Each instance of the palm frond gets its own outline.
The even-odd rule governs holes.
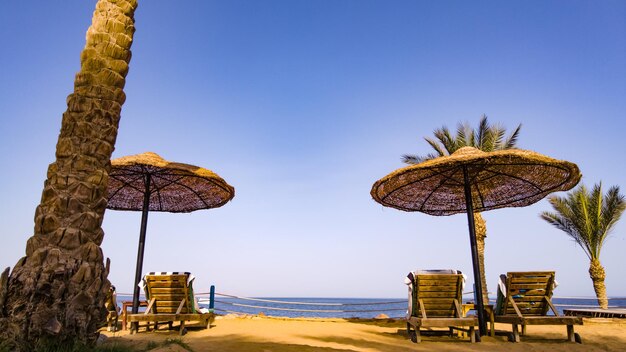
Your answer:
[[[489,125],[487,115],[483,114],[480,119],[478,128],[475,132],[476,136],[476,143],[475,143],[478,149],[485,151],[484,147],[486,139],[491,129]]]
[[[570,230],[565,233],[576,241],[590,258],[593,258],[594,252],[588,234],[585,230],[584,216],[581,214],[584,212],[581,206],[577,199],[577,194],[569,194],[564,198],[556,196],[550,197],[549,201],[558,215],[562,218],[562,221],[567,223]]]
[[[598,257],[602,245],[607,234],[601,229],[601,215],[603,204],[602,184],[600,183],[593,186],[591,193],[587,196],[589,197],[588,206],[589,207],[588,211],[590,218],[590,223],[589,225],[591,241],[594,245],[594,251]]]
[[[559,198],[559,201],[552,203],[556,210],[572,224],[573,229],[575,229],[576,240],[592,258],[594,254],[593,247],[588,231],[586,231],[585,218],[584,214],[585,212],[585,206],[579,200],[578,194],[574,192],[573,194],[569,194],[566,198]]]
[[[584,232],[587,236],[591,236],[592,230],[592,221],[591,215],[589,209],[589,204],[590,196],[588,190],[583,185],[579,188],[580,192],[574,192],[575,196],[574,199],[575,203],[574,203],[579,211],[579,215],[583,221],[582,223]]]
[[[626,200],[625,196],[620,194],[618,186],[614,186],[609,189],[606,195],[604,205],[602,209],[602,213],[603,227],[605,231],[610,232],[613,228],[615,224],[621,217],[621,216],[626,209]]]
[[[424,162],[424,157],[419,156],[415,155],[405,154],[401,157],[402,162],[408,164],[417,164],[422,162],[423,160]]]
[[[491,151],[500,150],[501,150],[505,149],[503,140],[506,133],[506,129],[500,125],[496,125],[491,127],[491,143],[492,143],[491,147]]]
[[[468,128],[469,135],[467,140],[466,143],[470,146],[480,149],[477,136],[475,130],[474,130],[470,128],[472,127]]]
[[[428,153],[424,159],[424,161],[434,159],[440,156],[438,155],[433,153],[429,153],[429,155]]]
[[[481,144],[480,150],[488,152],[490,152],[495,150],[496,142],[496,135],[494,132],[493,127],[489,127],[491,128],[485,132],[480,143],[480,146]]]
[[[443,147],[447,152],[447,154],[451,154],[455,152],[459,148],[456,143],[456,140],[452,136],[449,129],[445,125],[443,127],[434,131],[435,136],[440,142]]]
[[[589,193],[587,189],[583,184],[580,187],[569,194],[567,200],[567,204],[572,210],[570,217],[570,219],[576,227],[581,236],[581,238],[586,245],[586,248],[594,259],[597,253],[592,232],[591,231],[590,221],[588,206]]]
[[[466,145],[467,137],[466,130],[467,132],[467,123],[458,123],[457,125],[457,129],[455,138],[455,142],[457,146],[460,145]]]
[[[619,186],[612,186],[605,196],[600,215],[600,231],[603,233],[602,244],[610,234],[626,208],[626,200],[624,196],[619,193]]]
[[[565,218],[558,213],[553,213],[545,211],[540,214],[540,217],[558,229],[563,231],[573,239],[583,250],[590,260],[591,256],[585,243],[577,232],[575,226],[568,220],[570,219]]]
[[[426,142],[433,148],[438,156],[444,156],[449,154],[446,150],[444,146],[443,148],[441,144],[431,138],[425,137]],[[426,160],[433,159],[431,158],[426,158]]]
[[[518,138],[522,125],[523,124],[519,124],[512,134],[508,137],[504,143],[502,148],[500,149],[512,149],[516,147]]]

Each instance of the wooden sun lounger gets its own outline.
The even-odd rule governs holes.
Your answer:
[[[159,323],[168,323],[170,330],[175,322],[179,322],[179,329],[181,336],[186,332],[187,322],[195,322],[194,326],[199,326],[205,328],[210,327],[210,323],[214,318],[214,312],[202,313],[196,310],[194,306],[194,301],[192,288],[187,284],[188,274],[149,274],[144,277],[146,296],[148,300],[148,306],[143,313],[129,315],[129,322],[146,322],[145,328],[150,329],[152,323],[157,330]]]
[[[581,343],[581,337],[574,332],[574,325],[583,325],[582,317],[566,316],[559,315],[551,300],[554,286],[555,274],[552,270],[545,272],[509,272],[506,276],[506,297],[502,297],[502,292],[499,292],[499,304],[495,312],[495,322],[508,324],[512,324],[512,332],[508,340],[515,342],[520,342],[520,334],[517,326],[522,325],[522,335],[526,334],[526,325],[567,325],[568,341]],[[547,315],[551,309],[554,315]]]
[[[412,302],[410,302],[412,314],[407,318],[407,330],[412,341],[417,343],[421,342],[421,336],[420,329],[424,328],[439,327],[448,327],[451,336],[455,329],[469,332],[470,342],[476,342],[477,338],[475,328],[478,324],[476,316],[466,317],[463,316],[461,307],[463,278],[462,274],[432,274],[415,274],[412,286]],[[467,329],[459,328],[460,327],[468,327]]]

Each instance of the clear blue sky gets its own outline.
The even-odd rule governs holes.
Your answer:
[[[462,120],[476,125],[482,113],[509,128],[524,124],[518,146],[577,163],[588,186],[602,180],[606,186],[619,185],[626,194],[626,168],[623,137],[626,130],[626,2],[622,1],[310,1],[141,1],[136,13],[136,35],[114,158],[153,150],[169,160],[195,164],[215,171],[236,188],[236,198],[222,208],[185,214],[150,213],[144,271],[193,271],[200,291],[215,283],[219,292],[251,296],[405,297],[403,277],[415,268],[458,268],[472,277],[466,215],[436,217],[384,208],[370,198],[369,191],[375,180],[400,167],[403,153],[427,154],[430,150],[423,138],[444,124],[453,127]],[[0,7],[0,165],[1,267],[13,266],[24,253],[26,241],[32,234],[34,210],[40,199],[48,164],[52,162],[67,95],[71,93],[95,1],[1,1]],[[488,227],[486,266],[489,288],[494,291],[497,275],[506,271],[544,269],[557,270],[558,296],[578,295],[593,296],[586,255],[566,235],[539,219],[539,212],[551,209],[545,200],[528,207],[484,212]],[[111,280],[121,292],[131,292],[141,213],[109,211],[105,215],[103,251],[112,260]],[[626,296],[626,220],[621,220],[600,256],[606,268],[608,296]]]

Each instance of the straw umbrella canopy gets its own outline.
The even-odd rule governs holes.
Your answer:
[[[111,161],[111,170],[109,174],[107,209],[119,210],[142,211],[142,215],[133,298],[133,314],[137,313],[139,302],[139,283],[142,273],[144,251],[148,212],[153,211],[184,213],[202,209],[219,208],[234,197],[234,188],[228,184],[220,177],[210,170],[187,164],[166,161],[155,153],[147,152],[142,154],[122,157]]]
[[[467,213],[472,256],[475,290],[482,293],[473,213],[508,207],[521,207],[533,204],[552,192],[569,190],[579,182],[581,175],[577,166],[570,162],[557,160],[532,151],[513,149],[490,152],[484,152],[472,147],[463,147],[451,155],[437,158],[396,170],[373,184],[371,194],[375,201],[383,205],[405,211],[417,211],[432,215],[440,216]],[[486,334],[483,299],[477,299],[480,334]]]

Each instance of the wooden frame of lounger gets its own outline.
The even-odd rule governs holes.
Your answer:
[[[504,313],[496,312],[495,322],[508,324],[512,324],[512,333],[509,339],[513,342],[520,342],[520,334],[517,326],[522,325],[522,335],[526,335],[526,325],[567,325],[568,341],[581,343],[581,337],[574,332],[574,325],[583,325],[582,317],[559,315],[551,300],[555,277],[555,271],[540,271],[536,272],[508,272],[505,285],[507,290],[504,305]],[[551,309],[554,315],[546,315]]]
[[[188,275],[184,274],[167,274],[169,275],[157,274],[153,275],[149,274],[144,277],[146,285],[147,295],[150,299],[148,306],[143,313],[129,315],[129,322],[146,322],[145,328],[150,329],[152,323],[154,323],[154,330],[158,329],[159,323],[168,323],[170,330],[175,322],[180,322],[179,331],[182,336],[186,331],[187,322],[197,322],[192,326],[209,327],[214,317],[214,313],[198,313],[194,312],[191,292],[187,283]]]
[[[476,335],[475,326],[479,325],[476,316],[467,317],[463,317],[461,307],[463,278],[462,274],[428,274],[417,274],[414,276],[412,300],[413,298],[412,315],[407,318],[407,330],[412,341],[417,343],[421,342],[420,328],[443,327],[448,327],[451,335],[454,329],[469,332],[470,342],[476,342]],[[468,327],[467,329],[459,328],[460,327]]]

